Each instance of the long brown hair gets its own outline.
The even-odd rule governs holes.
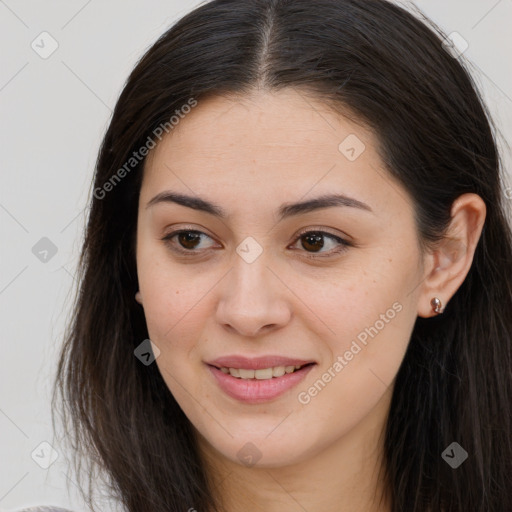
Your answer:
[[[505,211],[500,162],[491,121],[466,65],[443,48],[441,35],[405,10],[383,0],[215,0],[203,4],[177,22],[147,51],[130,75],[115,108],[99,154],[79,270],[79,291],[59,364],[54,399],[76,452],[77,471],[86,460],[90,492],[96,484],[94,467],[104,473],[114,496],[131,512],[203,510],[218,510],[193,437],[191,424],[170,393],[155,364],[144,366],[134,355],[134,350],[148,335],[143,312],[133,299],[138,287],[134,246],[139,192],[145,158],[125,164],[174,113],[190,101],[225,93],[243,94],[258,86],[272,91],[286,87],[303,88],[334,108],[347,109],[374,129],[379,140],[381,156],[389,172],[399,180],[414,202],[419,240],[426,245],[442,237],[449,222],[452,202],[464,192],[480,194],[487,207],[487,217],[469,274],[440,317],[429,320],[418,318],[404,359],[397,376],[386,430],[385,463],[394,512],[512,512],[512,341],[512,237]],[[453,470],[440,455],[454,440],[468,452],[470,460]]]

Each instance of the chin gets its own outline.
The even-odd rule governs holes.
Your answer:
[[[304,443],[304,439],[288,436],[286,442],[281,439],[272,439],[268,435],[269,429],[265,434],[248,436],[237,436],[233,439],[219,441],[206,439],[210,450],[213,449],[217,456],[219,455],[228,460],[241,466],[258,468],[263,469],[272,469],[294,465],[305,461],[316,450],[312,447],[308,448]]]

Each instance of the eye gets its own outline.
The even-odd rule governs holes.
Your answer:
[[[187,254],[189,255],[200,252],[197,249],[202,236],[209,238],[211,237],[200,231],[185,229],[181,229],[168,234],[162,238],[173,251],[183,254]],[[175,238],[176,236],[176,240],[172,240]]]
[[[353,245],[350,242],[328,232],[319,230],[310,230],[302,232],[298,235],[293,244],[295,244],[302,239],[302,247],[308,254],[304,254],[308,258],[326,258],[343,252]],[[207,250],[212,247],[200,248],[201,237],[212,238],[200,231],[189,229],[182,229],[171,232],[161,239],[175,252],[191,256]],[[330,250],[326,250],[322,251],[325,247],[329,248],[329,245],[335,247]],[[330,240],[330,243],[325,244],[324,239]]]
[[[328,232],[319,230],[311,230],[300,233],[296,239],[295,243],[302,240],[301,246],[308,252],[314,254],[304,254],[308,258],[323,258],[333,256],[346,251],[348,247],[353,245],[349,242]],[[323,239],[329,239],[332,241],[327,244],[327,248],[335,246],[332,250],[321,251],[326,245]]]

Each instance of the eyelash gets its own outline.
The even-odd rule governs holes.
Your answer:
[[[320,230],[312,230],[310,229],[299,233],[293,242],[294,246],[303,236],[310,234],[318,234],[334,240],[340,244],[340,247],[327,253],[309,253],[306,251],[305,257],[309,259],[313,259],[328,258],[345,252],[348,248],[353,246],[352,243],[328,232]],[[181,229],[172,232],[163,237],[162,239],[171,250],[182,255],[191,256],[198,255],[198,250],[188,250],[173,244],[172,239],[178,235],[184,233],[193,233],[206,236],[210,238],[207,234],[197,230],[191,229]]]

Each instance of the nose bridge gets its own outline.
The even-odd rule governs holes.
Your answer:
[[[242,301],[256,304],[258,301],[263,300],[267,303],[272,300],[273,288],[271,281],[275,278],[268,268],[271,263],[268,259],[267,255],[260,255],[253,261],[247,261],[242,256],[238,255],[235,262],[231,277],[232,281],[232,289],[237,298]]]
[[[222,290],[217,309],[217,318],[218,322],[230,327],[247,336],[255,335],[263,328],[271,326],[275,327],[282,326],[288,320],[290,313],[284,295],[286,290],[270,269],[272,265],[268,257],[271,251],[263,251],[262,247],[253,240],[246,239],[237,248],[237,252],[232,269],[226,277]]]

